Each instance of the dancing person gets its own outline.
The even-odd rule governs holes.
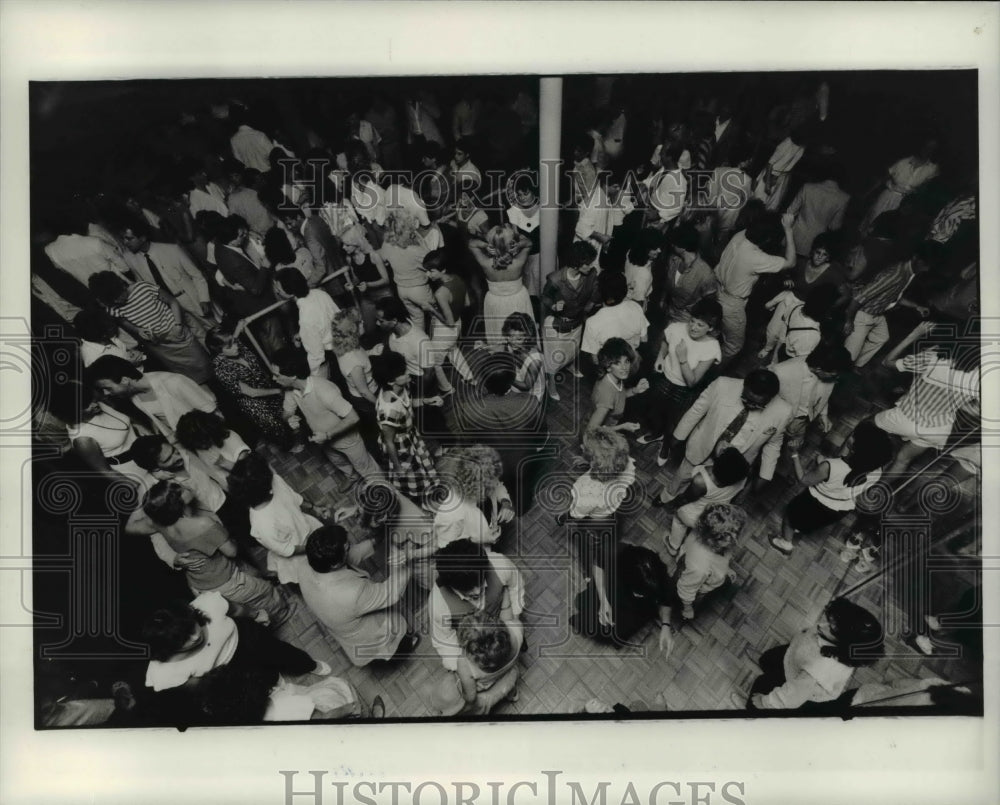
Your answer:
[[[630,344],[621,338],[613,337],[606,340],[600,349],[596,358],[600,377],[594,387],[592,394],[594,409],[585,426],[585,432],[603,426],[615,431],[636,432],[642,427],[639,423],[630,421],[620,422],[625,410],[626,402],[629,398],[646,392],[650,387],[648,379],[643,378],[634,387],[626,388],[626,382],[633,372],[638,360],[637,354]]]
[[[681,621],[692,621],[695,616],[695,604],[704,602],[705,597],[731,583],[733,579],[730,569],[731,554],[740,539],[747,522],[747,514],[742,508],[725,503],[711,503],[703,510],[682,546],[676,581],[676,594],[681,607]]]
[[[469,247],[476,261],[484,273],[488,284],[488,290],[483,302],[484,325],[487,342],[494,346],[502,344],[502,325],[510,314],[520,312],[533,319],[534,315],[529,294],[523,282],[523,275],[530,252],[531,240],[520,235],[512,225],[492,227],[483,239],[470,240]]]

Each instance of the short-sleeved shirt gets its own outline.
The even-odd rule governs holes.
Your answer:
[[[304,389],[294,389],[286,393],[285,404],[286,413],[293,413],[296,407],[301,411],[311,429],[316,433],[328,433],[340,427],[342,423],[354,410],[350,403],[344,398],[335,384],[328,380],[312,376],[306,379]],[[336,446],[337,438],[332,443]]]
[[[372,393],[377,392],[377,385],[373,378],[371,362],[367,353],[361,349],[355,349],[337,357],[338,365],[345,380],[349,393],[355,397],[363,397],[352,375],[353,370],[358,367],[362,369],[366,387]]]
[[[640,305],[629,298],[617,305],[603,307],[592,315],[585,323],[581,346],[582,351],[596,355],[602,346],[609,338],[618,337],[628,342],[634,348],[638,348],[650,323]]]
[[[776,256],[767,253],[747,239],[745,230],[736,234],[725,248],[715,269],[716,276],[723,290],[730,295],[744,300],[750,296],[759,274],[776,273],[784,269],[785,265],[784,257]]]
[[[427,284],[427,277],[422,268],[424,259],[430,250],[422,244],[401,247],[387,242],[382,246],[380,253],[383,258],[391,267],[394,281],[398,287],[414,287]]]
[[[212,590],[218,588],[232,577],[235,568],[231,560],[220,552],[219,548],[229,540],[229,535],[217,517],[202,514],[198,516],[184,516],[173,525],[159,529],[161,534],[171,549],[179,554],[189,551],[196,551],[207,557],[199,567],[185,569],[189,584],[196,590]]]
[[[673,321],[687,321],[689,308],[702,299],[717,292],[718,283],[711,267],[698,256],[683,272],[678,270],[677,261],[682,258],[672,258],[667,274],[667,284],[669,291],[668,320]]]
[[[595,384],[592,394],[592,399],[596,408],[609,408],[609,412],[603,424],[609,426],[616,425],[624,410],[627,396],[623,383],[620,389],[615,385],[613,380],[606,375]]]
[[[687,324],[683,322],[673,322],[664,331],[664,337],[669,350],[664,363],[664,377],[672,384],[685,387],[689,385],[685,380],[681,368],[681,364],[676,353],[677,344],[684,342],[687,347],[687,355],[685,363],[693,369],[702,361],[710,360],[714,363],[721,362],[721,350],[718,339],[712,338],[705,338],[699,341],[692,340],[688,332]]]
[[[191,606],[206,616],[206,641],[199,650],[176,661],[163,662],[154,660],[150,662],[146,676],[146,686],[158,691],[182,686],[193,677],[201,677],[213,669],[227,664],[235,653],[238,642],[237,623],[228,616],[228,603],[218,592],[202,593],[191,602]]]
[[[398,336],[394,333],[388,337],[388,349],[401,355],[406,359],[407,371],[411,376],[418,377],[422,375],[424,369],[434,367],[434,354],[430,346],[430,339],[422,329],[412,323],[410,330],[402,336]]]

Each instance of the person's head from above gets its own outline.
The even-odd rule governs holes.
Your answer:
[[[435,552],[434,558],[437,575],[436,580],[437,587],[451,590],[464,600],[481,608],[487,591],[487,576],[493,568],[483,546],[468,539],[462,539],[451,542]]]
[[[240,249],[246,244],[249,234],[248,229],[242,219],[238,216],[231,215],[219,222],[216,228],[216,237],[215,242],[220,245],[229,246]]]
[[[723,487],[731,486],[748,478],[750,471],[750,464],[739,450],[733,447],[727,447],[716,456],[712,465],[712,473],[718,486]]]
[[[240,353],[238,340],[230,330],[220,327],[211,329],[206,333],[205,344],[208,352],[214,357],[238,358]]]
[[[78,336],[84,341],[101,344],[109,344],[112,338],[117,336],[119,328],[118,323],[102,308],[91,306],[80,310],[73,319],[73,326]]]
[[[290,298],[303,299],[309,295],[310,291],[306,278],[299,269],[292,267],[285,267],[275,273],[275,283],[279,296],[286,299]]]
[[[270,168],[270,172],[275,174],[283,178],[288,177],[288,180],[282,183],[290,184],[292,176],[297,164],[297,160],[287,154],[283,148],[276,146],[268,152],[268,161]]]
[[[196,409],[183,414],[178,420],[175,433],[178,442],[186,449],[193,452],[209,450],[213,448],[221,448],[232,433],[226,422],[222,417],[215,414]]]
[[[660,254],[664,240],[663,235],[654,229],[642,229],[637,232],[627,252],[628,261],[634,266],[646,266]]]
[[[123,398],[134,396],[140,391],[139,385],[143,379],[144,375],[141,371],[128,361],[113,355],[103,355],[83,371],[87,383],[100,398],[118,397]]]
[[[523,170],[517,172],[511,179],[512,197],[508,199],[514,205],[524,209],[532,207],[537,203],[539,198],[537,182],[533,174]]]
[[[422,245],[419,233],[419,222],[416,216],[404,209],[394,209],[388,213],[385,223],[385,242],[400,248]]]
[[[387,349],[380,355],[373,356],[371,360],[372,364],[372,375],[378,385],[381,389],[390,389],[398,393],[409,385],[410,380],[405,359],[401,354]]]
[[[707,506],[700,516],[694,530],[696,538],[712,552],[721,555],[727,555],[738,542],[748,519],[745,511],[737,506],[725,503],[715,503]]]
[[[349,543],[348,534],[342,526],[334,524],[328,524],[316,529],[309,534],[306,541],[305,552],[309,566],[317,573],[324,574],[346,567]]]
[[[810,252],[810,265],[813,267],[819,267],[830,263],[833,253],[833,246],[835,238],[832,232],[823,232],[815,236],[812,242]]]
[[[531,317],[521,311],[509,315],[502,324],[502,334],[506,341],[508,347],[513,351],[518,351],[524,349],[529,349],[537,345],[538,337],[536,325]]]
[[[430,252],[423,258],[422,268],[429,280],[438,283],[444,280],[449,272],[447,270],[447,251],[443,246]]]
[[[273,486],[274,474],[267,462],[264,458],[255,453],[250,452],[238,459],[234,464],[228,479],[228,490],[231,497],[249,507],[253,508],[269,502],[273,496]]]
[[[847,349],[840,343],[829,340],[822,340],[806,357],[806,364],[809,370],[820,382],[827,383],[835,382],[839,377],[851,370],[853,362]]]
[[[720,303],[713,297],[703,297],[688,309],[687,332],[689,337],[694,341],[699,341],[717,336],[720,330],[723,314]]]
[[[919,274],[938,269],[943,265],[947,252],[947,247],[943,244],[930,240],[924,240],[915,247],[911,259],[911,266],[913,271]]]
[[[510,265],[515,255],[520,239],[517,229],[510,225],[501,225],[491,228],[486,235],[487,252],[493,259],[494,268],[504,268]]]
[[[144,497],[142,507],[144,512],[157,526],[165,528],[176,524],[185,514],[194,501],[194,495],[189,489],[171,480],[160,480],[151,487]]]
[[[866,473],[884,466],[892,460],[894,453],[892,438],[872,421],[866,420],[858,424],[845,442],[841,451],[842,456],[855,472]]]
[[[816,322],[824,323],[838,307],[841,292],[837,285],[827,282],[820,282],[808,289],[805,295],[805,299],[802,305],[801,312],[804,316]]]
[[[564,267],[586,275],[594,270],[598,254],[596,249],[589,241],[575,241],[565,252],[562,263]]]
[[[509,628],[501,621],[484,618],[481,613],[472,613],[463,617],[458,623],[456,630],[458,641],[466,657],[477,667],[488,674],[503,668],[512,659],[513,649]]]
[[[629,447],[625,437],[608,427],[600,426],[585,431],[582,439],[581,450],[584,459],[587,463],[590,477],[598,481],[609,481],[618,477],[626,470],[629,460]]]
[[[196,189],[205,190],[208,183],[208,174],[202,161],[192,157],[183,159],[178,168],[180,174],[184,176],[188,181],[187,189],[190,190]]]
[[[660,152],[660,162],[663,169],[669,171],[677,169],[681,158],[684,154],[685,148],[683,144],[678,142],[666,141],[663,145]]]
[[[119,230],[119,235],[122,242],[130,252],[135,253],[148,252],[150,244],[150,229],[144,220],[134,220],[129,222]]]
[[[453,152],[453,158],[454,162],[457,167],[462,167],[471,161],[474,148],[473,144],[469,138],[459,138],[455,144]]]
[[[513,385],[518,367],[517,357],[504,351],[495,353],[483,353],[477,368],[477,373],[480,378],[482,389],[486,394],[501,397],[507,395]]]
[[[449,448],[439,459],[436,465],[438,474],[447,489],[454,494],[478,504],[494,491],[501,481],[503,466],[500,454],[495,448],[484,445],[468,445]],[[449,505],[447,501],[441,505]]]
[[[928,136],[922,142],[917,152],[917,157],[922,160],[932,162],[937,158],[939,151],[940,143],[936,136]]]
[[[301,206],[292,203],[287,197],[282,194],[281,203],[275,207],[275,213],[287,230],[295,233],[299,232],[306,218],[305,213]]]
[[[302,348],[291,346],[279,349],[272,358],[272,364],[275,381],[284,388],[293,388],[299,386],[301,382],[307,379],[311,374],[307,355]]]
[[[88,288],[95,298],[103,305],[107,307],[112,307],[126,303],[129,297],[130,287],[126,280],[113,270],[95,272],[88,280]]]
[[[773,372],[767,369],[755,369],[748,374],[743,383],[743,389],[741,395],[742,404],[749,410],[762,410],[772,401],[779,391],[780,385],[778,378]]]
[[[882,627],[877,618],[864,608],[843,597],[838,597],[830,602],[819,619],[817,626],[818,636],[825,642],[819,649],[823,656],[833,658],[842,664],[851,667],[860,667],[870,665],[882,657],[884,642],[884,635]]]
[[[573,138],[571,146],[572,157],[575,162],[579,162],[585,159],[589,159],[594,147],[594,140],[588,131],[581,131]]]
[[[444,164],[444,151],[441,145],[434,141],[427,141],[419,148],[420,159],[422,166],[428,169],[436,169],[440,167]]]
[[[160,473],[164,473],[164,477],[172,477],[174,473],[184,472],[186,468],[184,458],[178,449],[161,435],[145,435],[137,438],[131,447],[131,454],[134,461],[139,467],[151,473],[156,477],[161,477]]]
[[[295,252],[289,240],[287,232],[279,226],[272,226],[265,234],[263,241],[265,256],[272,268],[276,268],[280,266],[287,266],[295,262]]]
[[[394,331],[401,325],[411,323],[409,313],[404,303],[395,297],[384,297],[377,300],[375,304],[376,324],[381,330],[388,332]]]
[[[783,247],[785,236],[784,229],[780,217],[776,213],[766,210],[761,216],[746,226],[746,239],[763,251],[770,254],[777,254]]]
[[[332,350],[338,357],[361,348],[359,314],[356,308],[348,308],[335,314],[331,328]]]
[[[598,278],[598,290],[603,304],[608,307],[616,306],[626,299],[628,290],[627,281],[623,273],[616,271],[603,271]]]
[[[633,551],[632,556],[632,561],[620,562],[618,568],[618,583],[621,591],[627,591],[632,597],[640,599],[657,599],[660,595],[666,579],[669,575],[665,566],[662,561],[653,551],[643,548]]]
[[[723,123],[732,119],[733,111],[733,104],[731,100],[727,98],[721,98],[718,105],[717,119],[719,123]]]
[[[637,355],[633,347],[624,339],[617,337],[611,337],[601,346],[597,354],[597,362],[600,373],[620,382],[627,380],[637,360]]]
[[[153,661],[166,662],[178,655],[178,660],[196,653],[206,645],[208,639],[207,626],[209,619],[204,613],[182,601],[176,600],[170,602],[147,617],[142,627],[142,638],[149,645],[150,657]]]

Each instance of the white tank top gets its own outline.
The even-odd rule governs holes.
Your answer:
[[[847,486],[844,481],[852,469],[846,462],[838,458],[827,459],[830,469],[830,474],[828,479],[809,489],[810,494],[826,507],[835,511],[849,511],[854,510],[856,498],[879,480],[882,474],[880,469],[869,471],[865,480],[854,486]]]

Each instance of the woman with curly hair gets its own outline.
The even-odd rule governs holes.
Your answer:
[[[529,294],[523,283],[523,276],[531,247],[531,241],[518,233],[514,226],[504,225],[491,228],[484,239],[471,239],[469,246],[476,261],[484,273],[488,284],[488,289],[483,302],[484,325],[487,342],[494,347],[503,343],[502,325],[512,313],[523,313],[533,320],[534,315]]]
[[[505,700],[512,701],[517,699],[516,685],[519,677],[518,660],[521,643],[520,633],[512,632],[504,623],[486,618],[482,613],[463,616],[457,625],[456,632],[462,652],[455,671],[448,674],[431,692],[429,707],[434,714],[446,716],[469,715],[488,715],[495,705]]]
[[[584,430],[589,431],[603,426],[615,431],[638,431],[641,426],[636,422],[620,422],[628,398],[643,393],[649,389],[649,381],[644,378],[631,388],[626,388],[625,384],[638,360],[635,350],[622,338],[613,337],[606,340],[598,352],[597,357],[598,368],[601,376],[595,385],[592,394],[594,409]]]
[[[754,682],[745,705],[747,709],[800,709],[817,714],[833,714],[842,709],[840,699],[847,694],[848,702],[855,691],[846,691],[856,668],[873,664],[881,655],[884,637],[883,630],[877,618],[864,608],[844,598],[835,598],[826,608],[817,622],[799,631],[788,645],[772,648],[759,656],[757,663],[763,672]],[[743,705],[742,696],[733,693],[732,702],[738,707]]]
[[[462,539],[468,539],[475,543],[491,545],[500,537],[502,525],[512,520],[515,512],[509,493],[501,480],[503,467],[500,455],[496,449],[482,444],[450,448],[437,462],[437,471],[446,491],[444,498],[435,503],[434,535],[436,547],[441,548],[450,543]]]
[[[225,490],[228,486],[229,473],[240,458],[249,453],[250,449],[241,437],[227,425],[223,418],[198,410],[193,410],[182,415],[177,424],[176,435],[178,441],[186,449],[197,456],[205,465],[210,476]]]
[[[283,390],[277,386],[269,372],[254,353],[239,338],[240,326],[232,333],[221,330],[211,330],[206,337],[206,346],[212,355],[212,366],[215,376],[223,388],[233,399],[240,410],[268,439],[280,444],[288,444],[291,436],[283,417]]]
[[[682,607],[681,617],[685,622],[695,617],[694,607],[695,601],[733,581],[729,572],[730,555],[741,536],[747,522],[747,513],[742,509],[727,503],[718,503],[707,506],[683,545],[676,582],[677,597]]]
[[[416,401],[412,400],[409,392],[410,380],[405,359],[398,353],[387,350],[373,364],[373,376],[380,389],[376,399],[376,420],[380,428],[379,445],[386,459],[389,481],[406,496],[420,503],[424,495],[438,479],[429,449],[415,426],[413,408]]]
[[[574,482],[571,492],[571,503],[569,511],[556,517],[557,525],[564,525],[568,519],[574,520],[577,526],[571,530],[572,548],[584,576],[583,585],[574,585],[577,589],[588,584],[593,579],[598,600],[598,619],[601,626],[610,627],[614,622],[609,592],[612,586],[607,583],[607,572],[614,558],[618,527],[615,514],[628,496],[629,489],[636,479],[636,469],[625,439],[611,428],[598,427],[585,432],[582,445],[583,459],[589,466],[588,470]]]
[[[393,295],[392,283],[382,255],[371,244],[362,225],[355,223],[347,228],[340,236],[342,247],[347,257],[347,264],[350,279],[347,284],[348,291],[356,291],[365,335],[377,331],[375,309],[378,300]]]
[[[392,210],[386,218],[385,240],[379,254],[391,267],[397,294],[408,310],[411,320],[426,332],[426,314],[437,309],[423,266],[424,259],[429,252],[420,236],[418,219],[405,210]]]

